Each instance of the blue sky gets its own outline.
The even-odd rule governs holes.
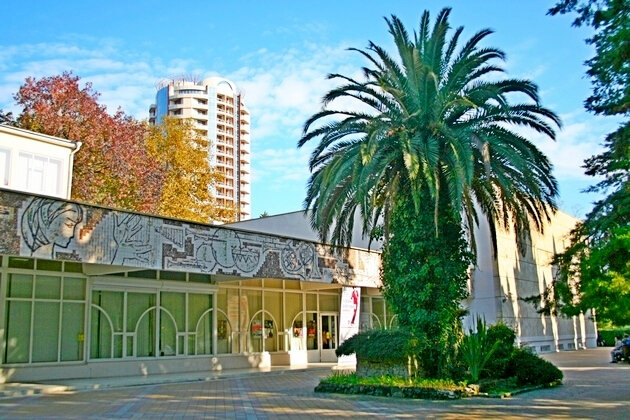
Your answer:
[[[305,193],[305,185],[309,175],[307,164],[310,148],[298,150],[296,146],[304,120],[319,109],[322,94],[333,86],[324,77],[333,71],[355,76],[365,61],[356,53],[346,51],[348,47],[366,47],[369,40],[390,49],[392,45],[383,17],[393,14],[399,16],[410,30],[417,28],[423,10],[428,8],[433,18],[442,7],[453,6],[450,23],[453,27],[464,25],[466,39],[483,27],[496,30],[484,44],[502,49],[507,55],[506,69],[509,76],[533,79],[539,86],[544,104],[562,117],[564,127],[556,142],[534,135],[529,136],[553,161],[561,189],[560,208],[581,218],[590,208],[595,196],[579,193],[594,181],[585,176],[581,167],[584,158],[598,152],[605,134],[613,130],[616,121],[590,115],[583,110],[583,101],[589,94],[591,85],[584,75],[583,62],[592,55],[593,49],[584,43],[589,30],[570,26],[573,17],[545,15],[553,1],[453,1],[449,4],[436,1],[253,1],[220,2],[216,1],[61,1],[9,0],[3,3],[4,20],[0,28],[0,109],[17,111],[12,96],[27,76],[44,77],[71,70],[101,93],[101,101],[113,112],[119,107],[139,119],[147,119],[149,105],[154,101],[156,81],[173,75],[189,74],[203,77],[221,75],[232,80],[241,88],[252,115],[252,215],[257,216],[264,211],[273,214],[301,209]]]

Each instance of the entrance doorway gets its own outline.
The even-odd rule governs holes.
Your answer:
[[[336,362],[337,358],[335,351],[338,345],[337,322],[338,318],[338,314],[330,314],[322,313],[320,316],[320,345],[320,362]]]
[[[309,363],[323,362],[336,362],[337,358],[335,351],[338,345],[338,313],[325,313],[307,312],[306,317],[307,346],[308,360]]]

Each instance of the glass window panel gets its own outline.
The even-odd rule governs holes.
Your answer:
[[[185,306],[185,293],[171,292],[162,292],[160,297],[161,301],[161,306],[167,310],[175,320],[176,324],[176,329],[180,332],[185,331],[185,321],[186,317]]]
[[[92,303],[104,309],[113,324],[113,332],[121,332],[123,326],[124,292],[102,291],[93,291]]]
[[[284,287],[287,289],[300,290],[300,282],[297,280],[286,280],[284,283]]]
[[[10,257],[9,260],[9,267],[14,268],[33,269],[34,267],[34,260],[29,258]]]
[[[195,334],[188,334],[188,354],[191,355],[195,355],[195,354],[196,339]]]
[[[309,311],[317,311],[317,295],[315,294],[306,294],[306,310]]]
[[[56,159],[49,159],[46,166],[45,170],[44,183],[44,191],[51,195],[59,195],[61,188],[60,182],[61,174],[61,161]]]
[[[39,270],[50,271],[62,271],[62,262],[60,261],[38,260],[37,261],[37,269]]]
[[[63,298],[70,300],[85,300],[85,279],[81,278],[65,277],[63,281]]]
[[[153,357],[155,354],[155,313],[156,309],[151,309],[150,311],[143,314],[138,322],[135,336],[136,342],[136,357]]]
[[[134,354],[133,344],[134,342],[134,337],[131,335],[126,335],[126,356],[128,357],[132,357]]]
[[[192,294],[192,293],[188,295],[188,332],[196,332],[197,326],[204,312],[213,307],[212,306],[212,295],[202,294]]]
[[[247,320],[248,324],[251,324],[252,317],[259,311],[262,310],[262,292],[253,290],[246,290],[241,292],[247,299],[247,306],[248,316]]]
[[[193,273],[189,273],[189,281],[192,282],[203,283],[210,284],[211,282],[211,276],[206,274]]]
[[[267,288],[275,288],[282,289],[283,287],[283,281],[278,279],[265,279],[264,282],[264,287]]]
[[[83,360],[84,336],[84,304],[80,303],[65,303],[64,301],[62,308],[61,343],[61,361],[68,361]]]
[[[52,362],[58,360],[58,349],[59,319],[60,302],[36,302],[34,304],[33,336],[32,357],[32,362]]]
[[[159,356],[172,356],[177,354],[177,329],[172,317],[162,309],[160,312],[160,324],[159,347],[160,349]]]
[[[33,275],[11,273],[9,276],[9,281],[7,293],[7,297],[20,298],[32,298],[33,279]]]
[[[227,289],[221,289],[216,292],[217,300],[217,307],[223,311],[227,313],[228,312],[227,307],[228,309]]]
[[[222,354],[231,353],[232,331],[229,323],[227,318],[224,313],[218,312],[217,315],[217,353]]]
[[[10,154],[10,150],[4,149],[0,149],[0,181],[2,186],[7,186],[9,182],[9,176]]]
[[[60,299],[61,287],[61,277],[53,276],[45,276],[39,275],[36,276],[35,291],[35,298],[44,299]]]
[[[196,334],[196,340],[197,350],[196,354],[212,354],[212,311],[210,312],[206,312],[201,318],[197,325]]]
[[[7,301],[7,307],[6,330],[6,338],[5,359],[6,363],[25,363],[29,361],[30,328],[31,324],[31,302],[11,301]]]
[[[127,275],[129,277],[138,278],[153,279],[157,279],[157,271],[155,270],[139,270],[141,271],[136,271],[128,272]]]
[[[319,294],[319,310],[322,311],[339,312],[339,296],[335,295],[329,295]]]
[[[292,324],[297,314],[302,312],[302,293],[285,293],[285,324],[287,328],[292,327]]]
[[[18,158],[18,166],[17,168],[19,172],[19,176],[14,180],[18,189],[25,190],[27,189],[27,185],[29,169],[29,162],[31,159],[32,155],[24,153],[19,153]]]
[[[242,286],[245,287],[262,287],[262,279],[252,279],[250,280],[243,280],[242,282]]]
[[[113,343],[114,351],[114,358],[122,358],[123,352],[123,345],[122,347],[123,335],[121,334],[118,334],[114,335],[114,345]]]
[[[318,350],[317,335],[317,313],[307,313],[306,315],[307,319],[307,323],[306,327],[307,331],[307,350]]]
[[[247,324],[249,320],[248,314],[241,314],[241,299],[239,296],[239,291],[236,289],[223,289],[219,291],[218,302],[219,308],[223,310],[227,315],[228,327],[231,328],[232,333],[238,332],[238,334],[232,334],[232,353],[239,353],[241,348],[245,349],[244,344],[247,331]],[[246,310],[247,297],[243,295],[243,302]],[[239,333],[241,332],[246,332],[243,334]]]
[[[265,304],[264,323],[265,351],[279,351],[284,350],[284,339],[278,334],[286,328],[282,325],[283,321],[283,304],[282,292],[271,292],[265,291],[264,296]]]
[[[155,305],[155,295],[150,293],[127,293],[127,325],[126,332],[135,332],[136,330],[137,324],[144,312]]]
[[[107,318],[103,312],[92,306],[90,321],[90,358],[95,359],[112,357],[112,330]],[[121,357],[121,354],[116,357]]]
[[[263,351],[263,345],[262,347],[263,339],[263,324],[262,313],[259,313],[253,317],[250,324],[250,345],[249,352],[259,352]]]
[[[81,273],[82,273],[82,263],[66,262],[64,264],[64,269],[66,272]]]
[[[186,279],[186,273],[184,272],[170,271],[160,271],[160,279],[164,280],[181,281],[185,281]]]

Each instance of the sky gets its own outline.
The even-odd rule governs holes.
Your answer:
[[[203,78],[216,75],[228,78],[237,84],[251,113],[252,181],[252,215],[283,213],[302,209],[309,174],[308,160],[312,145],[297,149],[304,121],[321,108],[321,97],[335,85],[325,77],[332,72],[356,77],[367,62],[357,52],[347,51],[351,47],[364,49],[371,41],[393,52],[393,46],[384,18],[393,14],[399,17],[410,31],[417,30],[422,12],[428,9],[433,19],[443,7],[452,7],[450,22],[452,27],[464,26],[463,40],[482,29],[489,28],[495,31],[482,45],[503,49],[507,56],[504,66],[508,77],[527,78],[539,85],[543,105],[560,115],[564,124],[555,141],[530,133],[525,134],[551,158],[560,187],[559,208],[581,218],[588,212],[597,196],[581,192],[596,181],[585,175],[582,166],[584,159],[602,150],[601,144],[606,134],[614,129],[616,120],[591,115],[583,110],[583,102],[590,94],[590,82],[585,75],[584,61],[593,56],[593,48],[583,42],[590,34],[588,28],[571,27],[573,16],[547,16],[546,12],[555,2],[542,0],[412,1],[337,0],[301,1],[163,1],[155,0],[63,1],[5,0],[0,28],[0,109],[20,113],[12,97],[27,77],[41,78],[71,71],[101,94],[100,100],[112,113],[119,107],[137,119],[147,119],[149,106],[155,101],[156,85],[162,79],[186,74]]]

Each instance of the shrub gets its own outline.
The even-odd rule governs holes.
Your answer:
[[[370,365],[383,367],[386,369],[392,367],[400,367],[395,372],[414,377],[419,369],[417,356],[420,352],[422,340],[415,336],[407,330],[399,329],[375,329],[359,333],[345,341],[336,350],[337,356],[356,354],[357,360],[357,373],[360,365],[366,366]]]
[[[562,372],[555,366],[551,363],[541,358],[527,349],[515,348],[508,362],[506,372],[507,375],[516,377],[518,385],[545,385],[562,380],[563,376]]]
[[[506,369],[510,358],[514,350],[514,344],[516,335],[513,329],[502,323],[498,323],[487,328],[487,339],[490,345],[494,346],[496,342],[496,348],[492,356],[486,364],[485,369],[480,375],[485,378],[507,378]]]
[[[490,343],[487,331],[485,320],[480,317],[476,317],[476,330],[474,333],[471,329],[468,335],[464,336],[460,349],[463,360],[468,369],[471,381],[477,382],[486,364],[492,356],[499,344],[498,342]]]

